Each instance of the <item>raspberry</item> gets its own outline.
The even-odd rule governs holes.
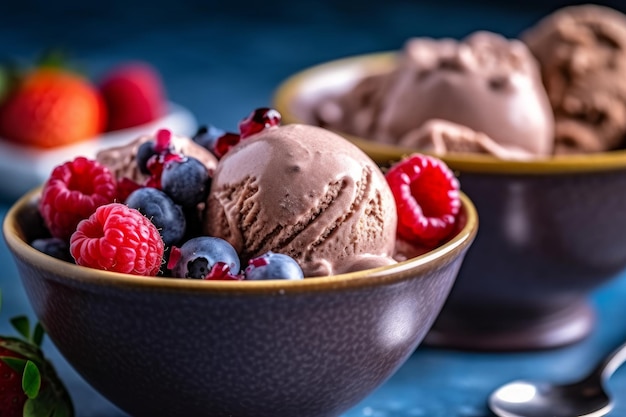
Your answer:
[[[90,216],[99,206],[113,202],[116,196],[117,188],[116,180],[110,170],[96,161],[82,157],[78,157],[73,160],[56,167],[43,187],[39,208],[44,221],[52,236],[68,241],[71,235],[76,229],[78,222]]]
[[[111,203],[100,207],[87,219],[80,222],[75,233],[70,238],[70,251],[78,265],[104,270],[138,275],[155,276],[159,272],[164,252],[164,244],[157,229],[150,221],[137,210],[120,203]]]
[[[413,154],[392,166],[386,174],[386,178],[393,193],[396,202],[398,214],[398,236],[412,243],[424,245],[432,248],[436,246],[449,236],[453,229],[461,205],[459,197],[459,183],[454,174],[444,162],[437,158],[420,154]]]

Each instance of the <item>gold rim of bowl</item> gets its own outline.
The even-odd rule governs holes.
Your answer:
[[[566,155],[534,159],[527,161],[516,161],[502,160],[491,156],[475,154],[435,155],[443,160],[453,169],[462,171],[498,174],[558,174],[617,170],[626,168],[626,150],[576,155]],[[309,123],[293,113],[292,104],[311,78],[324,72],[335,71],[350,66],[362,66],[364,74],[373,74],[388,71],[393,68],[398,52],[388,51],[354,56],[330,61],[313,66],[296,73],[284,80],[274,92],[273,105],[281,113],[284,123]],[[404,156],[416,152],[416,149],[376,143],[372,141],[342,132],[337,132],[357,145],[380,165],[399,160]]]
[[[8,246],[14,254],[29,264],[63,278],[51,278],[62,282],[88,283],[106,287],[143,288],[156,291],[167,291],[246,295],[274,293],[282,294],[301,292],[320,292],[363,287],[369,287],[403,281],[442,262],[449,261],[471,244],[477,232],[478,224],[478,215],[472,202],[465,194],[461,193],[461,200],[466,219],[466,225],[449,241],[437,248],[420,256],[393,265],[362,271],[332,276],[311,278],[296,281],[280,280],[252,281],[207,281],[158,277],[144,277],[100,270],[75,265],[46,255],[29,245],[23,232],[18,226],[18,215],[37,202],[41,188],[37,188],[24,195],[7,212],[3,225],[3,232]]]

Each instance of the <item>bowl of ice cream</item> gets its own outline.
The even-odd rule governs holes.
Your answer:
[[[320,128],[293,126],[274,127],[247,139],[223,155],[214,168],[212,187],[206,205],[211,207],[201,229],[229,238],[243,259],[269,249],[298,258],[306,277],[298,279],[253,279],[246,268],[247,278],[194,279],[189,275],[142,276],[119,272],[118,252],[108,245],[108,259],[95,259],[110,270],[88,266],[83,252],[71,250],[75,263],[56,258],[30,244],[53,233],[47,221],[49,213],[41,209],[52,181],[22,197],[7,213],[3,227],[4,237],[17,265],[26,293],[40,322],[59,351],[88,383],[128,414],[137,415],[337,416],[382,385],[420,344],[444,304],[465,255],[477,232],[478,218],[470,199],[460,194],[460,210],[452,233],[437,247],[405,260],[391,260],[394,245],[384,239],[395,239],[396,214],[387,210],[395,205],[378,167],[352,144]],[[137,161],[143,139],[136,143],[103,153],[102,161]],[[118,233],[95,233],[87,252],[92,253],[106,235],[113,235],[120,246],[130,244]],[[95,225],[93,216],[75,226],[82,242]],[[99,206],[112,210],[120,207],[118,202]],[[274,176],[282,181],[271,184],[264,176]],[[196,259],[182,266],[190,273]],[[126,218],[137,214],[127,206]],[[116,173],[130,172],[117,165]],[[112,220],[97,227],[111,227]],[[147,234],[136,233],[135,241]],[[74,182],[74,192],[82,188]]]
[[[494,33],[477,32],[462,40],[417,38],[408,40],[402,50],[367,54],[320,64],[288,77],[275,92],[275,106],[288,122],[304,122],[328,127],[352,141],[383,167],[416,150],[437,154],[457,173],[464,191],[473,199],[481,218],[481,228],[444,309],[424,342],[434,346],[495,350],[551,348],[578,342],[593,330],[594,312],[588,301],[590,293],[623,272],[626,267],[626,221],[626,200],[620,192],[626,179],[624,82],[618,75],[626,63],[626,18],[616,11],[598,6],[578,6],[560,9],[523,33],[519,39],[507,39]]]

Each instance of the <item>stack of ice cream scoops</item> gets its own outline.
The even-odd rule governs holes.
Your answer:
[[[238,132],[226,132],[213,127],[200,129],[193,138],[176,136],[166,129],[141,137],[127,145],[101,150],[93,161],[80,156],[57,167],[43,187],[38,210],[51,235],[33,240],[32,245],[49,254],[87,267],[139,275],[214,280],[298,279],[339,274],[388,265],[437,247],[454,233],[461,205],[458,180],[441,160],[419,154],[401,161],[385,174],[365,153],[342,137],[323,128],[299,124],[281,125],[281,115],[272,108],[259,108],[240,122]],[[396,235],[408,243],[396,247]]]
[[[386,265],[433,248],[449,238],[459,212],[458,183],[443,161],[420,155],[419,160],[407,157],[385,174],[361,150],[328,130],[306,125],[280,125],[280,115],[274,109],[259,109],[241,122],[239,132],[225,132],[213,127],[201,129],[194,138],[181,138],[166,131],[141,138],[125,147],[105,150],[86,168],[64,164],[43,187],[41,213],[54,239],[35,242],[36,246],[59,256],[87,266],[150,275],[180,275],[193,278],[244,279],[246,268],[268,263],[268,254],[284,254],[296,261],[304,276],[323,276]],[[626,131],[626,84],[620,75],[626,66],[626,18],[618,12],[598,5],[566,7],[548,16],[514,40],[491,32],[476,32],[462,40],[417,38],[407,40],[397,66],[391,71],[366,77],[347,92],[323,99],[315,108],[316,122],[320,126],[388,143],[395,143],[438,154],[457,152],[487,153],[503,159],[529,159],[562,154],[606,151],[623,148]],[[97,259],[112,259],[113,244],[96,235],[75,234],[103,203],[125,203],[130,199],[132,207],[154,221],[163,242],[149,268],[136,247],[126,248],[135,255],[101,264]],[[216,237],[227,242],[238,256],[222,258],[223,249],[202,249],[210,259],[199,272],[175,266],[178,261],[190,265],[189,253],[199,252],[183,247],[186,242],[202,236]],[[83,170],[96,171],[110,179],[103,199],[88,198],[89,204],[77,204],[97,188]],[[158,196],[134,193],[145,186],[158,191]],[[154,213],[165,204],[166,215]]]
[[[387,144],[394,144],[439,154],[466,152],[490,154],[498,158],[522,160],[568,154],[578,154],[623,149],[626,145],[626,82],[623,75],[626,64],[626,17],[617,10],[597,5],[583,5],[560,8],[523,32],[518,39],[508,39],[496,33],[481,31],[473,33],[459,41],[451,39],[412,38],[407,41],[393,70],[365,77],[345,93],[328,96],[316,105],[314,123],[332,129]]]

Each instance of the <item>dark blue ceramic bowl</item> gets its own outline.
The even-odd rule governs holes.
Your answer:
[[[477,232],[478,218],[472,203],[464,195],[461,227],[456,235],[441,247],[416,258],[391,266],[342,275],[293,281],[226,282],[148,278],[101,271],[66,263],[36,251],[27,243],[44,232],[36,207],[39,191],[33,191],[18,201],[6,216],[3,229],[5,239],[14,257],[31,304],[50,338],[68,361],[94,388],[126,412],[134,416],[325,416],[336,416],[353,406],[386,381],[405,361],[426,335],[446,300],[463,259]]]
[[[459,153],[440,156],[457,174],[462,188],[476,205],[481,221],[480,230],[443,310],[425,341],[430,346],[494,351],[554,348],[578,342],[590,334],[595,324],[595,313],[589,294],[626,271],[626,200],[623,191],[626,185],[626,149],[592,154],[549,157],[528,161],[508,161],[485,155]],[[397,52],[385,52],[361,55],[319,64],[288,77],[275,91],[274,106],[283,116],[283,122],[316,124],[313,107],[322,98],[344,91],[364,76],[389,71],[396,65]],[[387,165],[417,150],[378,142],[339,132],[363,150],[380,165]]]

